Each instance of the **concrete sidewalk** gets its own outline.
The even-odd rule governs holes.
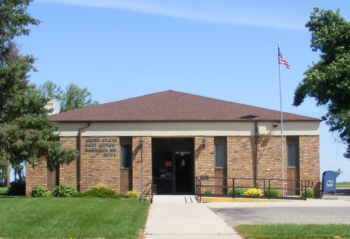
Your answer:
[[[150,209],[144,234],[145,239],[173,239],[177,238],[182,239],[210,239],[240,239],[241,237],[223,220],[204,204],[197,203],[194,196],[180,196],[156,195]]]

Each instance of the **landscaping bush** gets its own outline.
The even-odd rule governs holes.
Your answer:
[[[77,193],[76,189],[73,186],[69,185],[62,184],[60,185],[55,187],[53,191],[53,195],[56,197],[70,197]]]
[[[82,194],[82,197],[91,197],[108,198],[116,198],[118,197],[115,192],[114,190],[113,190],[109,187],[102,187],[96,188],[92,187],[87,191]]]
[[[235,189],[234,194],[235,195],[240,195],[240,196],[244,195],[244,191],[242,189],[239,188]],[[233,195],[233,189],[230,189],[228,193],[229,195]]]
[[[251,188],[246,191],[244,193],[245,196],[260,196],[262,195],[262,191],[261,189]]]
[[[76,197],[76,198],[80,197],[84,197],[84,193],[82,192],[78,192],[70,196],[72,197]]]
[[[109,198],[126,198],[127,196],[121,194],[117,195],[114,190],[113,190],[109,187],[105,185],[100,183],[101,184],[98,184],[89,188],[90,189],[85,192],[78,192],[71,196],[76,197],[90,197]]]
[[[106,188],[111,188],[106,185],[101,183],[98,184],[97,184],[89,188],[89,189],[93,189]]]
[[[11,184],[8,190],[7,194],[9,195],[24,196],[25,194],[25,183],[21,182],[15,182]]]
[[[280,194],[279,190],[275,189],[266,189],[265,192],[265,196],[279,197],[280,195]]]
[[[307,191],[303,191],[302,195],[304,196],[302,197],[310,198],[314,198],[314,192],[310,189],[305,190]]]
[[[209,189],[208,188],[205,192],[205,194],[210,195],[214,194],[213,193],[213,190]]]
[[[31,196],[36,197],[50,197],[51,195],[51,191],[47,188],[44,187],[40,185],[36,185],[36,186],[32,188],[31,192]]]
[[[140,197],[140,193],[136,191],[128,191],[126,195],[126,197],[132,198],[136,198]]]

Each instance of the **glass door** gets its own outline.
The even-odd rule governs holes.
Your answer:
[[[187,139],[152,139],[152,166],[153,182],[156,186],[157,190],[156,194],[192,194],[194,186],[194,170],[192,153],[193,149],[193,139]]]
[[[179,151],[175,152],[175,183],[176,194],[188,194],[192,192],[192,153],[188,151]]]

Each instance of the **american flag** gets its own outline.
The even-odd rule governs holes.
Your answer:
[[[278,53],[279,54],[278,57],[279,64],[285,65],[286,67],[286,68],[290,69],[290,65],[289,64],[283,55],[279,50]]]

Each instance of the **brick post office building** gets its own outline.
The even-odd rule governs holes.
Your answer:
[[[173,91],[167,91],[61,113],[49,117],[61,124],[58,131],[63,147],[78,149],[80,153],[80,159],[67,165],[60,165],[54,172],[48,171],[44,160],[34,167],[26,165],[26,196],[36,184],[51,188],[59,184],[69,184],[84,192],[98,183],[106,184],[118,193],[124,194],[129,190],[141,191],[141,156],[143,161],[143,183],[146,192],[149,188],[151,180],[156,184],[158,194],[194,194],[195,177],[203,175],[236,178],[261,178],[282,179],[280,112],[256,107]],[[293,179],[312,180],[316,191],[319,187],[319,119],[292,114],[284,113],[283,145],[284,149],[284,179]],[[205,184],[218,185],[223,181],[211,179]],[[227,193],[217,188],[212,189],[217,193]]]

